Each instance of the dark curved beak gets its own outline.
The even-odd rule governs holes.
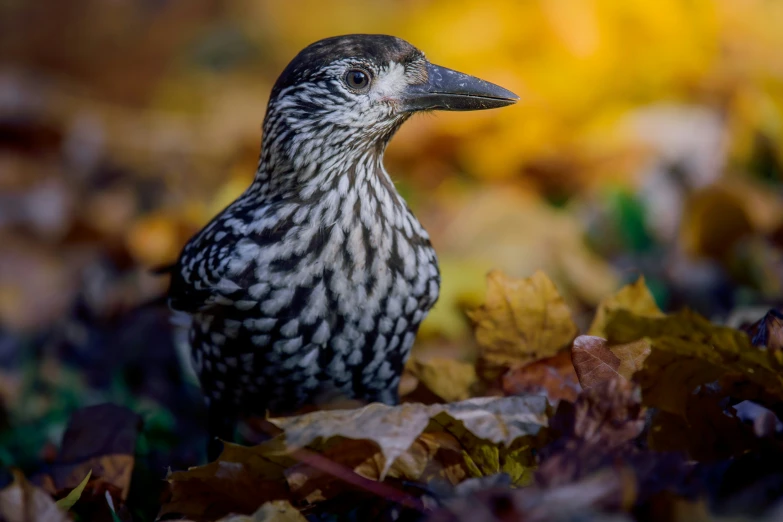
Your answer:
[[[428,63],[427,68],[428,77],[426,83],[411,85],[407,87],[402,97],[402,106],[404,111],[409,112],[425,110],[439,110],[464,111],[490,109],[506,106],[515,103],[520,98],[513,93],[499,86],[472,76],[443,67]]]

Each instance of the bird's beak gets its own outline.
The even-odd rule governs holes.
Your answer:
[[[411,112],[425,110],[441,110],[460,111],[481,110],[502,107],[515,103],[520,98],[513,93],[499,86],[472,76],[443,67],[428,63],[427,68],[428,75],[427,81],[420,84],[410,85],[406,88],[402,97],[402,107],[405,112]]]

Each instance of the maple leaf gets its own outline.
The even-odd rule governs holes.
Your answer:
[[[451,358],[432,357],[425,360],[414,358],[410,361],[408,368],[412,375],[417,378],[420,383],[445,402],[465,400],[472,396],[471,390],[477,382],[477,378],[474,365]]]
[[[665,315],[658,307],[651,293],[646,285],[644,277],[639,277],[635,283],[624,286],[613,295],[601,301],[597,308],[595,316],[588,332],[590,336],[605,337],[605,328],[609,315],[616,310],[626,310],[637,315],[647,317],[661,317]]]
[[[773,404],[783,398],[783,360],[780,353],[752,346],[746,333],[731,328],[715,325],[694,312],[686,311],[660,318],[641,317],[625,310],[616,310],[608,316],[606,328],[609,345],[622,345],[648,337],[651,351],[642,368],[633,378],[641,384],[645,404],[685,417],[688,398],[696,387],[723,379],[725,384],[734,383],[731,390],[727,387],[727,394],[736,392],[745,398],[756,398]]]
[[[475,326],[475,336],[480,348],[478,368],[483,378],[491,382],[495,380],[507,369],[552,356],[571,342],[577,333],[577,328],[571,316],[570,310],[550,279],[540,270],[527,279],[513,279],[498,271],[491,271],[487,277],[488,287],[484,305],[468,313]]]

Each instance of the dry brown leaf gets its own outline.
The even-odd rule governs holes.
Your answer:
[[[354,410],[318,411],[300,416],[267,420],[284,432],[264,444],[250,448],[227,443],[218,461],[168,476],[171,498],[162,508],[160,515],[176,513],[200,520],[211,520],[230,513],[251,513],[263,501],[289,499],[312,502],[328,499],[357,486],[356,482],[341,480],[354,473],[372,481],[389,477],[426,482],[437,477],[455,484],[470,476],[507,471],[518,484],[533,467],[533,450],[546,443],[549,408],[544,396],[481,398],[456,403],[427,405],[407,403],[394,407],[376,403]]]
[[[642,276],[635,283],[624,286],[613,295],[601,301],[596,310],[596,314],[588,332],[590,336],[605,337],[605,327],[608,315],[615,310],[622,309],[627,310],[637,315],[647,317],[661,317],[665,314],[658,307]]]
[[[630,381],[634,374],[641,369],[644,362],[651,350],[649,341],[645,339],[619,345],[609,346],[606,340],[600,337],[592,336],[579,336],[574,342],[572,350],[572,360],[581,385],[585,389],[589,389],[600,383],[619,377]]]
[[[475,325],[475,335],[480,348],[479,372],[486,380],[495,381],[507,368],[519,366],[553,355],[571,342],[577,333],[577,328],[571,316],[570,310],[549,278],[540,270],[527,279],[511,279],[499,271],[491,271],[487,277],[488,285],[485,303],[468,314]]]
[[[353,485],[337,478],[326,470],[316,467],[305,462],[301,462],[286,470],[285,476],[293,498],[296,503],[304,502],[311,504],[335,497],[343,492],[356,489]],[[330,441],[322,448],[321,455],[330,461],[367,478],[377,480],[377,473],[371,472],[372,464],[367,462],[384,460],[379,454],[378,446],[370,441],[337,438]]]
[[[0,520],[7,522],[23,522],[36,521],[67,522],[68,518],[63,511],[56,504],[50,495],[43,490],[29,483],[20,472],[14,471],[14,482],[0,491]]]
[[[759,449],[760,440],[754,432],[753,424],[743,422],[737,415],[733,408],[726,408],[719,399],[703,389],[687,398],[684,417],[657,409],[649,419],[650,425],[647,443],[651,450],[665,452],[679,452],[696,461],[715,461],[737,457]]]
[[[607,321],[606,330],[610,345],[630,343],[646,337],[650,340],[651,352],[645,361],[642,369],[633,379],[641,384],[645,404],[685,417],[688,398],[698,386],[720,380],[727,386],[731,383],[738,385],[730,393],[739,397],[756,399],[765,402],[776,402],[783,398],[783,357],[780,353],[752,346],[746,332],[716,325],[694,312],[686,311],[660,318],[639,317],[623,309],[611,313]]]
[[[122,500],[126,500],[130,485],[130,481],[134,465],[134,456],[136,440],[141,423],[141,418],[129,409],[111,404],[104,404],[80,409],[72,415],[65,433],[58,461],[52,468],[52,476],[58,490],[75,488],[91,470],[94,478],[103,480],[118,489]]]
[[[637,497],[637,479],[632,469],[621,465],[613,469],[603,469],[572,483],[550,488],[534,486],[519,489],[495,488],[479,491],[473,495],[460,497],[450,501],[427,518],[427,522],[497,522],[514,521],[537,522],[580,520],[586,522],[631,522],[630,518],[618,514],[609,516],[607,512],[630,509]]]
[[[638,387],[627,381],[615,378],[583,392],[575,404],[573,427],[573,432],[563,434],[569,436],[608,448],[620,445],[637,437],[644,428],[644,412]]]
[[[427,405],[407,403],[394,407],[378,403],[373,403],[357,410],[319,411],[294,417],[272,419],[268,420],[284,431],[285,440],[288,448],[303,448],[319,440],[327,440],[333,437],[341,437],[358,440],[370,440],[379,446],[384,463],[379,476],[384,478],[397,458],[405,454],[434,418],[443,426],[445,422],[457,422],[473,436],[491,443],[508,446],[521,437],[537,435],[547,424],[547,402],[544,396],[526,396],[528,397],[478,398],[456,403]]]
[[[477,377],[474,365],[469,363],[450,358],[431,358],[424,360],[414,358],[408,368],[417,379],[432,392],[446,402],[454,402],[468,399],[472,396],[471,390],[477,381]]]
[[[694,256],[703,256],[719,259],[727,255],[738,241],[754,232],[769,233],[783,222],[783,208],[780,204],[779,195],[771,191],[765,186],[749,182],[746,178],[725,178],[714,184],[693,192],[685,203],[680,232],[680,241],[686,252]]]
[[[284,470],[297,462],[285,455],[285,447],[276,439],[254,447],[247,447],[226,443],[218,460],[210,464],[168,474],[170,498],[162,507],[159,515],[174,514],[191,517],[196,520],[213,520],[231,513],[252,513],[265,501],[287,499],[289,495],[288,487],[285,481]]]
[[[396,459],[386,475],[388,477],[424,483],[436,478],[455,484],[459,483],[469,475],[463,455],[463,448],[454,436],[446,432],[422,433],[408,450]],[[298,502],[303,501],[310,504],[332,498],[355,487],[322,470],[305,463],[299,463],[285,472],[293,498]],[[346,467],[365,478],[379,480],[385,464],[385,460],[377,445],[367,440],[337,439],[325,447],[321,454],[331,461]]]
[[[775,309],[771,309],[757,322],[742,329],[747,332],[751,339],[751,343],[755,346],[766,346],[769,350],[777,352],[783,352],[783,312]]]
[[[552,403],[562,400],[574,402],[582,388],[581,387],[571,359],[571,354],[567,349],[552,357],[542,359],[521,367],[511,369],[503,375],[501,382],[502,389],[505,395],[545,394]]]
[[[540,453],[542,461],[536,474],[536,480],[541,485],[554,486],[568,483],[611,463],[615,456],[625,454],[634,449],[627,444],[643,432],[645,420],[645,410],[642,405],[638,386],[617,376],[581,393],[575,404],[561,402],[555,415],[552,419],[552,429],[559,433],[559,438]]]

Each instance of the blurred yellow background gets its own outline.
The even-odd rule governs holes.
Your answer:
[[[443,266],[443,298],[422,332],[456,339],[467,333],[458,305],[476,301],[483,293],[485,272],[493,266],[522,277],[542,268],[554,279],[576,310],[587,310],[623,282],[644,273],[663,307],[692,306],[708,314],[726,314],[738,305],[779,301],[783,292],[783,207],[780,188],[783,146],[783,3],[773,0],[535,0],[370,1],[176,0],[47,2],[6,1],[0,33],[0,114],[3,138],[0,148],[0,322],[13,328],[34,329],[57,319],[79,293],[120,308],[158,295],[164,284],[143,269],[173,261],[185,240],[246,187],[254,173],[266,100],[276,76],[301,48],[321,38],[344,33],[386,33],[402,37],[423,50],[431,61],[498,83],[521,96],[520,104],[504,110],[416,117],[405,125],[388,149],[387,168],[433,238]]]

